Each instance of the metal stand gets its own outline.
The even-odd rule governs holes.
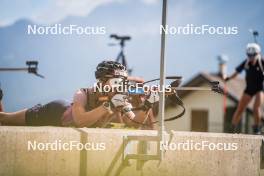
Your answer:
[[[164,134],[165,130],[164,122],[165,116],[165,90],[161,91],[160,93],[159,110],[159,122],[160,127],[159,128],[158,135],[156,136],[130,136],[124,137],[123,142],[123,152],[122,156],[123,160],[123,164],[128,165],[129,165],[129,160],[137,160],[137,170],[141,170],[143,166],[146,161],[151,160],[157,160],[161,161],[163,157],[163,153],[161,150],[160,146],[160,142],[164,142],[164,138],[165,138]],[[161,45],[160,66],[160,86],[161,86],[165,89],[165,33],[163,30],[161,37]],[[147,142],[156,142],[157,146],[156,148],[157,150],[155,154],[148,154],[147,151]],[[167,2],[167,1],[168,0],[163,0],[162,17],[162,24],[165,28],[166,24]],[[128,147],[132,141],[137,141],[138,143],[137,149],[137,153],[132,153],[132,154],[127,152]]]
[[[164,29],[163,31],[162,29],[161,40],[161,46],[160,65],[160,87],[161,85],[163,92],[162,90],[159,94],[160,99],[159,104],[159,115],[158,113],[159,121],[159,129],[158,134],[160,142],[164,142],[164,138],[165,126],[164,124],[165,114],[165,75],[166,71],[165,66],[166,65],[165,58],[165,38],[166,38]],[[165,29],[166,24],[167,6],[167,0],[163,0],[162,15],[162,25]],[[164,153],[160,152],[160,160],[164,159],[163,158],[163,154]]]
[[[128,74],[131,75],[132,73],[132,69],[130,68],[128,68],[128,64],[126,59],[124,53],[125,42],[130,40],[132,38],[129,36],[119,36],[115,34],[111,34],[110,37],[111,38],[113,38],[117,40],[120,40],[119,46],[120,44],[120,49],[121,49],[116,59],[117,62],[121,62],[127,69],[128,70]],[[111,46],[116,44],[110,44]]]
[[[141,170],[145,162],[151,160],[157,160],[161,161],[163,158],[163,153],[160,147],[160,142],[164,142],[165,138],[164,134],[165,130],[164,122],[165,118],[165,91],[164,89],[160,94],[159,113],[159,117],[160,127],[157,136],[127,136],[123,138],[123,143],[122,162],[124,166],[129,166],[129,160],[136,160],[137,162],[137,170]],[[165,34],[165,33],[163,30],[161,37],[161,44],[160,65],[160,86],[164,87],[165,90]],[[166,24],[167,4],[167,0],[163,0],[162,13],[162,24],[165,28]],[[156,153],[154,154],[148,154],[148,149],[147,151],[148,143],[149,142],[154,142],[157,144],[156,149]],[[137,153],[132,153],[128,152],[130,144],[131,145],[133,145],[133,142],[137,142]],[[121,52],[122,54],[122,49]]]
[[[127,166],[130,165],[129,162],[129,160],[136,160],[137,162],[136,166],[137,170],[141,170],[145,162],[149,160],[160,160],[161,153],[160,146],[160,140],[159,136],[127,136],[123,138],[123,147],[122,160],[123,164]],[[148,154],[148,149],[147,151],[148,146],[148,142],[154,142],[157,144],[156,149],[156,153],[154,154]],[[132,141],[136,141],[137,143],[137,153],[129,153],[128,151],[129,145],[133,145]]]

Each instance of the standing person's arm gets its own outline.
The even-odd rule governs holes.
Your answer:
[[[236,77],[239,73],[236,71],[234,73],[229,76],[223,79],[225,79],[225,81],[228,81]]]
[[[229,76],[228,76],[225,78],[223,79],[226,81],[228,81],[234,78],[240,73],[244,70],[246,62],[248,61],[246,60],[244,61],[239,65],[237,66],[234,73]]]

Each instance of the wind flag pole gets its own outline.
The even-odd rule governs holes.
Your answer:
[[[163,90],[165,87],[165,32],[166,31],[162,30],[161,37],[161,45],[160,64],[160,86],[162,87],[162,91],[159,94],[160,98],[159,105],[159,115],[158,113],[159,121],[159,129],[158,134],[160,138],[160,142],[163,142],[164,140],[164,136],[163,132],[165,131],[164,121],[165,117],[165,91]],[[162,13],[162,29],[165,29],[166,25],[167,6],[167,0],[163,0]],[[161,159],[163,158],[162,153],[161,151]]]
[[[27,67],[25,68],[26,67],[20,68],[1,68],[0,66],[0,72],[10,72],[8,71],[14,72],[21,71],[25,71],[29,73],[33,74],[39,77],[44,78],[44,76],[39,74],[37,71],[38,71],[38,61],[27,61],[26,63]]]
[[[259,36],[259,32],[257,30],[249,29],[249,32],[252,33],[253,37],[255,43],[258,43],[257,38]]]

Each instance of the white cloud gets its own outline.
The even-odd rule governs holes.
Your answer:
[[[16,21],[22,19],[27,19],[31,20],[36,23],[45,24],[50,24],[58,22],[62,20],[68,16],[86,16],[99,6],[108,5],[106,4],[117,2],[117,3],[126,1],[128,0],[58,0],[44,1],[44,3],[38,3],[34,0],[24,0],[22,4],[21,1],[16,0],[12,0],[14,4],[18,4],[19,8],[11,5],[11,2],[3,4],[0,8],[0,12],[5,13],[0,16],[0,26],[5,26],[10,25]]]
[[[155,4],[159,1],[157,0],[142,0],[143,3],[148,4]]]
[[[0,26],[4,26],[9,25],[22,18],[31,20],[36,23],[45,24],[50,24],[58,22],[62,20],[68,16],[86,16],[98,7],[112,3],[120,3],[130,1],[128,0],[56,0],[46,1],[43,3],[38,3],[34,0],[24,0],[24,3],[19,3],[19,10],[10,5],[10,2],[4,6],[0,7],[0,11],[4,9],[8,9],[7,14],[4,16],[0,17]],[[140,0],[143,4],[150,5],[155,4],[159,0]],[[12,0],[14,4],[18,3],[21,1]]]
[[[115,2],[120,2],[124,0],[74,0],[54,0],[48,9],[44,9],[37,14],[33,16],[32,15],[32,20],[38,23],[48,23],[48,24],[57,22],[63,19],[68,16],[86,16],[90,13],[95,9],[100,6]]]
[[[51,5],[52,6],[48,8],[41,12],[37,15],[33,17],[34,21],[42,23],[52,23],[57,22],[68,16],[86,16],[98,7],[112,3],[119,3],[131,1],[136,1],[134,0],[53,0]],[[190,18],[195,18],[199,10],[197,9],[196,5],[197,5],[195,0],[186,0],[181,2],[167,1],[168,5],[169,9],[168,8],[169,13],[168,14],[170,15],[178,21],[182,21],[182,14],[184,14],[184,18],[186,19]],[[163,0],[139,0],[143,3],[147,5],[152,5],[162,1]]]

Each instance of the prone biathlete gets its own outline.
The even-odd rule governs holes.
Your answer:
[[[109,95],[109,99],[103,101],[99,101],[99,93],[94,91],[93,87],[80,89],[74,94],[73,102],[67,102],[63,100],[58,100],[50,102],[44,105],[38,104],[31,108],[25,109],[20,111],[8,113],[9,112],[0,112],[0,124],[5,125],[47,126],[63,126],[86,127],[103,127],[110,122],[124,123],[125,125],[139,128],[144,122],[144,129],[153,129],[155,118],[151,107],[133,112],[131,110],[132,105],[122,94],[114,92]],[[96,69],[95,74],[98,83],[102,83],[104,85],[111,85],[112,80],[120,79],[125,81],[128,80],[136,82],[144,82],[143,78],[135,77],[130,77],[128,76],[126,67],[117,62],[111,61],[104,61],[99,63]],[[153,100],[154,94],[150,93],[147,99],[142,98],[142,104],[152,104],[149,100]]]

